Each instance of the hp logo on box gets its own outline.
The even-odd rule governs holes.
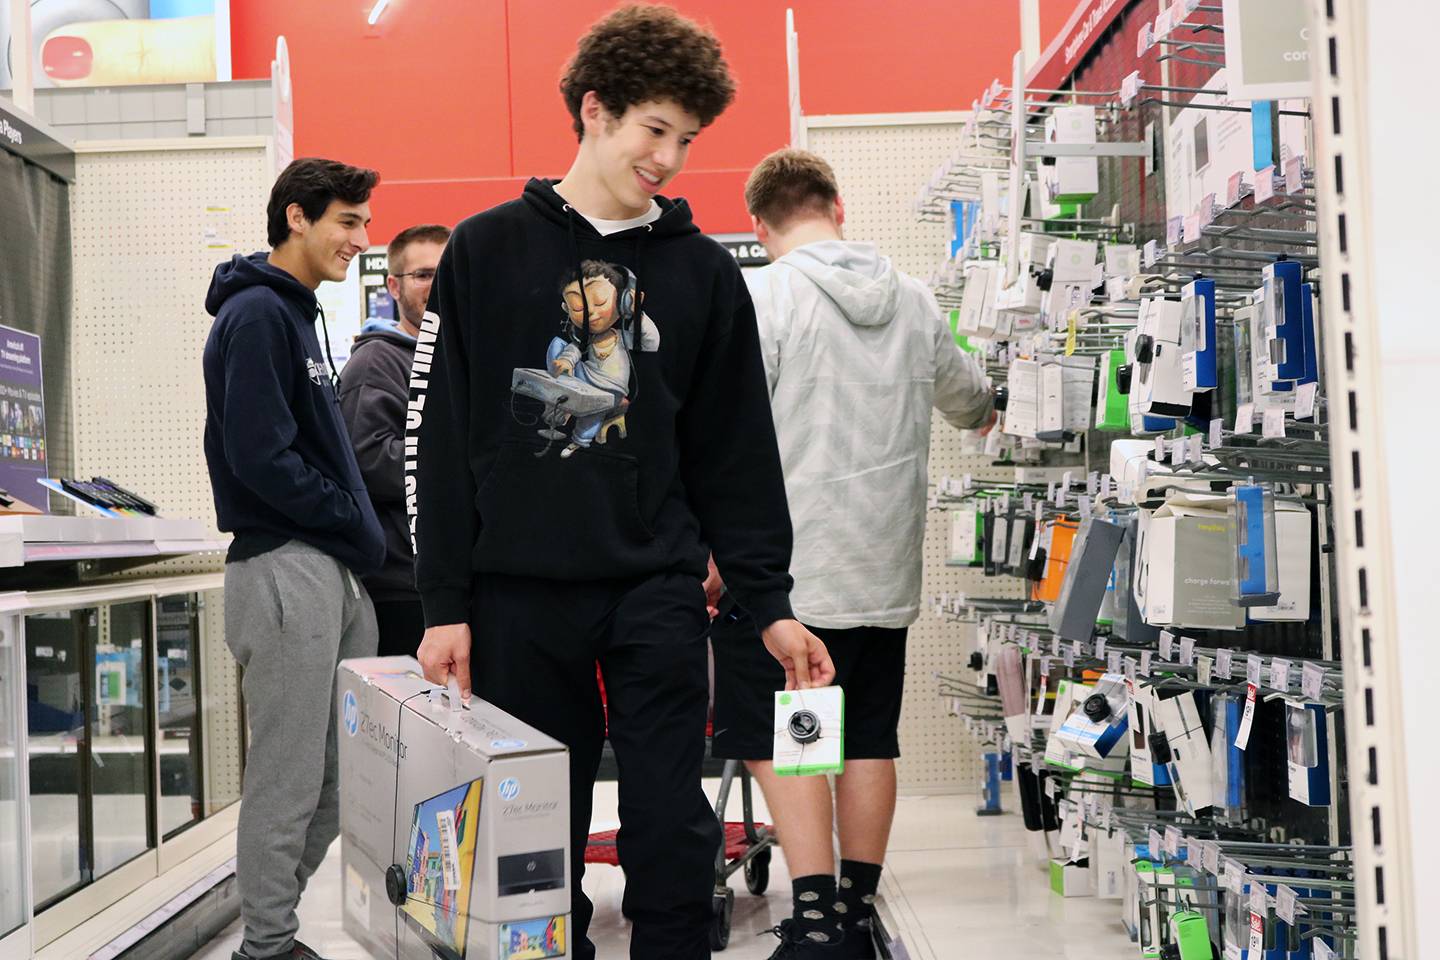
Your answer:
[[[499,783],[498,788],[498,792],[501,799],[507,802],[512,801],[520,794],[520,785],[518,780],[514,778],[506,778]]]
[[[359,715],[358,704],[353,691],[347,690],[343,698],[343,719],[348,734],[353,737],[357,733],[359,725]]]

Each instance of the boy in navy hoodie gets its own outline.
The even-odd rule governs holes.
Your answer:
[[[685,201],[659,195],[684,164],[692,140],[729,105],[735,89],[715,38],[665,7],[622,7],[584,35],[560,85],[580,144],[572,168],[561,181],[530,180],[522,197],[460,223],[441,260],[413,367],[409,472],[417,547],[417,577],[428,628],[418,656],[430,680],[443,683],[452,672],[488,700],[564,742],[570,750],[574,957],[590,960],[595,949],[586,936],[593,908],[580,887],[593,787],[606,726],[595,674],[598,660],[607,694],[609,735],[620,770],[618,853],[628,881],[622,909],[632,924],[631,957],[674,960],[708,957],[719,826],[700,785],[707,711],[707,544],[734,597],[753,615],[791,687],[824,685],[834,674],[823,644],[792,618],[789,601],[790,523],[752,305],[737,266],[723,247],[699,234]]]
[[[316,955],[295,939],[299,896],[338,833],[335,674],[339,659],[374,655],[377,641],[373,606],[358,578],[377,572],[385,558],[385,541],[352,451],[334,387],[327,343],[323,352],[314,321],[324,317],[313,292],[322,280],[344,280],[349,261],[368,246],[369,194],[378,178],[375,172],[321,159],[299,159],[280,173],[267,207],[269,252],[236,257],[216,268],[205,308],[216,318],[202,354],[208,406],[204,444],[220,530],[234,532],[225,570],[225,639],[242,667],[250,734],[237,841],[237,873],[245,930],[237,960],[279,957],[310,960]]]

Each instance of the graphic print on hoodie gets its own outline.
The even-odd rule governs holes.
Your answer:
[[[563,581],[629,582],[666,571],[695,575],[697,604],[711,549],[731,591],[762,626],[789,616],[790,523],[753,308],[734,258],[695,227],[686,201],[656,198],[662,214],[654,222],[604,236],[560,198],[547,181],[531,180],[520,198],[471,217],[457,227],[441,259],[413,365],[406,444],[407,499],[417,551],[416,574],[429,626],[468,622],[474,579],[491,573]]]
[[[627,267],[588,259],[576,270],[569,270],[561,284],[562,331],[550,343],[546,353],[546,369],[515,368],[512,392],[539,402],[545,426],[537,434],[551,441],[565,439],[564,426],[574,423],[569,442],[560,455],[563,459],[594,443],[604,444],[613,429],[624,439],[628,437],[626,415],[634,389],[635,333],[640,330],[639,352],[653,353],[659,350],[659,331],[639,303],[638,279]]]

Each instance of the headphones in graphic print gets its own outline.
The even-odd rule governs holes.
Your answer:
[[[637,276],[628,268],[617,264],[607,264],[613,269],[623,272],[625,276],[625,286],[619,293],[619,312],[616,326],[622,329],[629,327],[635,318],[637,310],[638,284]],[[572,325],[570,321],[570,306],[563,295],[561,301],[563,319],[561,328],[568,332]],[[583,297],[584,282],[585,278],[581,276],[579,281]]]

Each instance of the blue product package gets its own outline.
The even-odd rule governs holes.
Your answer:
[[[1303,296],[1303,266],[1295,261],[1281,260],[1265,266],[1263,270],[1266,303],[1265,310],[1273,311],[1275,338],[1268,344],[1272,362],[1275,366],[1278,380],[1293,383],[1301,380],[1306,373]]]
[[[1235,602],[1241,606],[1265,606],[1278,601],[1278,570],[1276,566],[1276,548],[1273,521],[1273,501],[1268,490],[1259,485],[1248,484],[1234,486],[1236,555]]]
[[[1193,353],[1195,391],[1213,390],[1218,384],[1215,303],[1215,283],[1213,279],[1197,278],[1187,286],[1182,294],[1182,303],[1187,311],[1184,319],[1183,348],[1188,356],[1185,363],[1189,364],[1188,355]]]
[[[1315,311],[1316,303],[1313,283],[1302,283],[1301,288],[1302,320],[1302,333],[1304,344],[1304,371],[1299,384],[1318,383],[1318,353]]]
[[[1253,169],[1259,171],[1279,163],[1275,148],[1275,136],[1276,106],[1275,101],[1252,101],[1251,108],[1253,156]]]

